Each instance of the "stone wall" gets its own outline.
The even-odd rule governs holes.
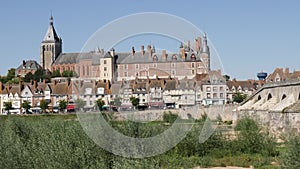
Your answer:
[[[300,113],[287,113],[267,111],[249,110],[247,111],[242,111],[234,112],[235,116],[238,117],[234,120],[236,120],[240,119],[244,117],[249,117],[255,120],[257,120],[264,130],[277,137],[278,138],[281,136],[290,132],[295,133],[300,133]]]

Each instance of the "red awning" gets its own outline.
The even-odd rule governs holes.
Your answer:
[[[163,102],[149,102],[148,105],[151,106],[155,106],[153,107],[157,106],[156,107],[164,106]]]
[[[68,104],[67,106],[67,110],[74,110],[75,109],[75,105],[73,104]]]

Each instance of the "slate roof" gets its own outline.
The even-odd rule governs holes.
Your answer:
[[[33,70],[42,69],[42,67],[36,62],[38,61],[32,60],[26,60],[28,61],[23,61],[23,63],[15,70],[24,70],[22,69]]]

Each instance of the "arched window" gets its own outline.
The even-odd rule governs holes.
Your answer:
[[[153,57],[153,61],[156,62],[158,61],[158,58],[155,54]]]
[[[268,100],[270,100],[272,97],[271,93],[269,93],[267,99]]]
[[[282,100],[283,100],[287,97],[286,94],[283,94],[281,101]]]

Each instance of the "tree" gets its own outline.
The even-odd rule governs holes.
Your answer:
[[[26,74],[23,80],[25,81],[23,82],[27,82],[27,83],[34,79],[34,75],[30,72]]]
[[[86,105],[85,101],[79,98],[75,100],[75,104],[76,108],[81,109]]]
[[[228,75],[224,75],[223,77],[227,80],[225,81],[229,81],[230,80],[230,76]]]
[[[75,72],[74,71],[70,71],[66,70],[62,72],[62,77],[74,77],[75,76]]]
[[[43,113],[47,112],[46,111],[47,108],[48,110],[48,102],[47,101],[43,99],[43,100],[40,101],[40,108],[41,108]]]
[[[62,111],[66,109],[67,107],[68,102],[65,100],[60,100],[59,103],[59,110]]]
[[[16,77],[15,74],[16,69],[14,68],[12,68],[8,70],[7,77],[7,81],[8,81]]]
[[[114,105],[119,107],[120,105],[121,107],[122,101],[121,103],[121,99],[122,98],[118,97],[114,99]]]
[[[43,70],[41,69],[39,69],[35,71],[34,75],[33,80],[38,81],[42,81],[43,79]]]
[[[10,113],[9,110],[13,109],[12,104],[12,102],[4,102],[4,106],[3,104],[5,110],[7,111],[7,115],[11,114]]]
[[[135,108],[137,108],[137,107],[139,104],[140,99],[132,96],[131,98],[130,96],[130,101]]]
[[[52,78],[59,77],[61,77],[60,71],[58,70],[54,70],[51,75]]]
[[[99,100],[95,100],[97,101],[95,102],[98,107],[100,110],[101,111],[102,111],[102,107],[106,104],[105,103],[102,99],[97,99]]]
[[[240,103],[244,101],[247,97],[247,95],[245,94],[243,94],[239,92],[237,93],[235,93],[233,97],[233,102]]]
[[[22,108],[26,109],[25,110],[26,115],[28,112],[29,114],[29,109],[32,108],[31,103],[29,101],[25,100],[22,104]]]

